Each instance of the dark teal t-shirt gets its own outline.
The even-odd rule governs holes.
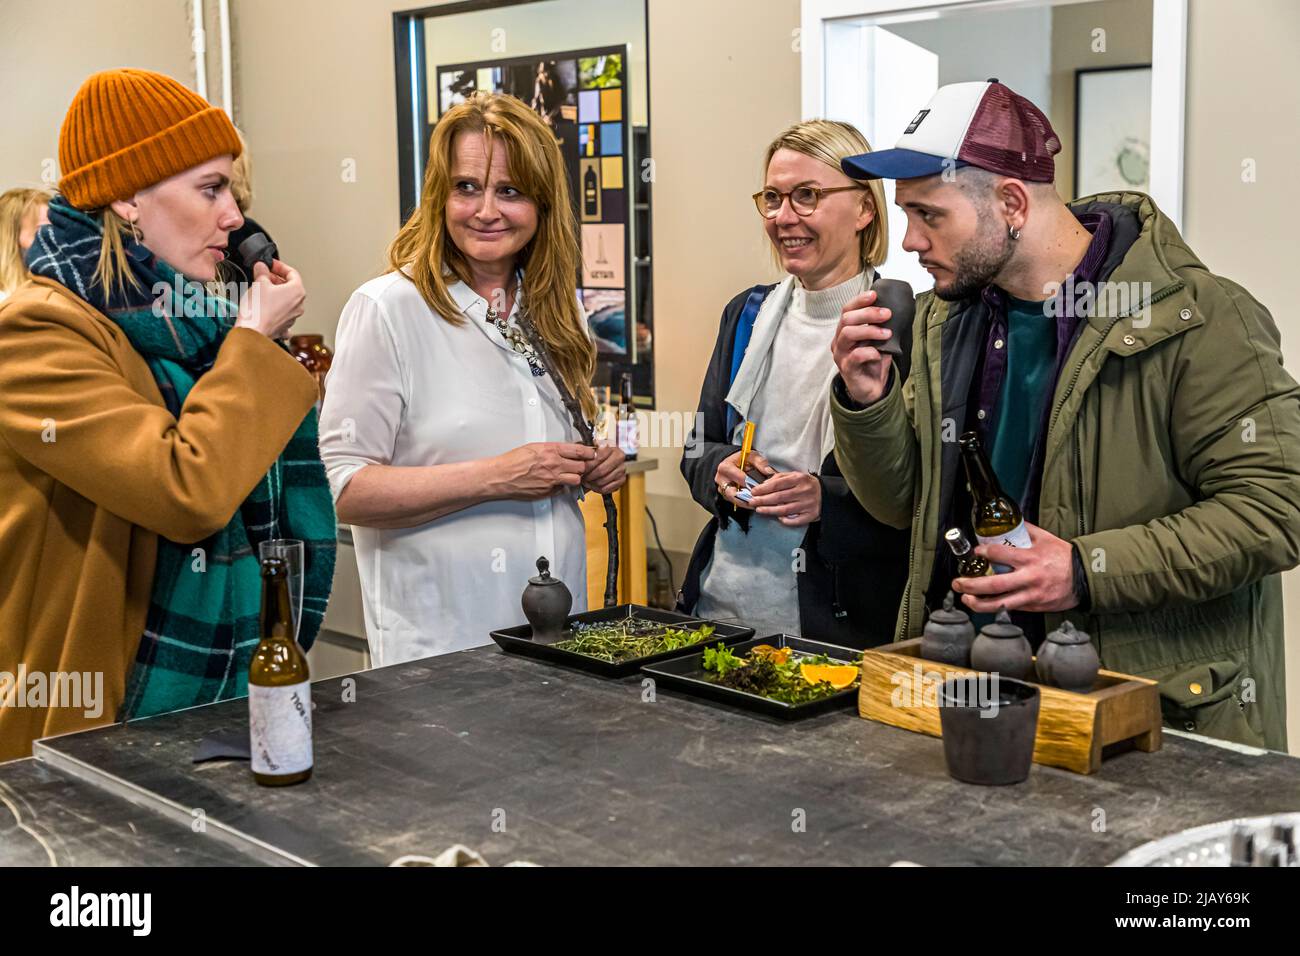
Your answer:
[[[1044,314],[1047,302],[1029,302],[1007,296],[1007,369],[1000,388],[990,451],[991,464],[1005,492],[1021,504],[1025,501],[1031,460],[1041,424],[1043,410],[1055,386],[1057,323],[1055,317]]]

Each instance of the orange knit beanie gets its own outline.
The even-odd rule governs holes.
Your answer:
[[[63,174],[58,189],[71,205],[82,210],[100,209],[114,200],[127,200],[140,190],[220,155],[238,155],[243,147],[228,116],[177,81],[159,73],[134,69],[115,69],[94,74],[84,82],[71,103],[59,135],[59,162]]]

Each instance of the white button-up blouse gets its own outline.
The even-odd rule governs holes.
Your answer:
[[[467,321],[457,327],[430,310],[411,280],[391,272],[364,284],[354,293],[341,314],[321,418],[321,451],[335,501],[355,473],[367,465],[428,466],[494,457],[529,442],[579,441],[549,372],[535,378],[527,362],[486,319],[487,302],[460,281],[448,290]],[[497,500],[484,502],[415,527],[396,529],[353,528],[372,665],[382,666],[490,643],[490,630],[524,623],[519,599],[542,554],[574,595],[574,612],[586,609],[585,531],[576,491],[537,500]]]

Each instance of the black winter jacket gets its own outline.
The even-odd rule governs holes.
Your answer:
[[[899,604],[906,581],[910,531],[891,527],[875,520],[858,503],[841,475],[832,452],[815,475],[821,484],[821,519],[809,525],[802,543],[807,569],[799,574],[798,589],[802,637],[857,648],[876,646],[892,640]],[[748,288],[732,299],[723,312],[717,342],[703,382],[696,424],[687,441],[680,467],[695,500],[713,516],[697,540],[678,599],[678,610],[692,614],[700,596],[700,577],[711,558],[717,531],[734,519],[747,531],[752,512],[734,508],[718,492],[714,477],[720,461],[739,451],[726,431],[732,352],[739,320],[749,293]],[[897,365],[901,378],[907,377],[907,355]]]

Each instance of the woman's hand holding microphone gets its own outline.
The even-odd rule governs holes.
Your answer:
[[[298,318],[304,313],[306,293],[299,273],[278,259],[268,268],[262,261],[253,265],[253,281],[241,296],[236,327],[250,328],[272,339],[285,339]]]

